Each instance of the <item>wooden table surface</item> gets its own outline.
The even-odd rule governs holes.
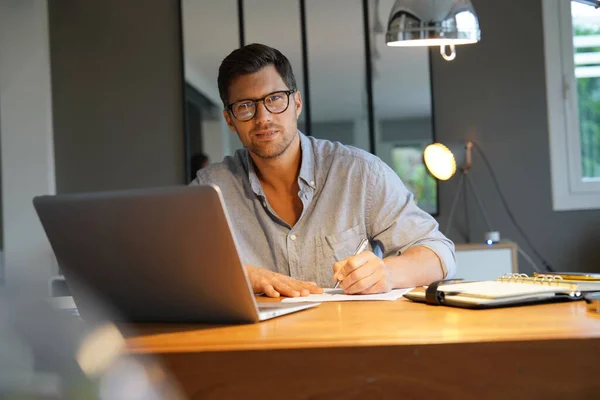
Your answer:
[[[251,350],[367,346],[385,346],[535,340],[590,338],[600,338],[600,317],[587,312],[583,302],[575,302],[484,310],[471,310],[455,308],[429,306],[403,299],[392,302],[348,302],[324,303],[315,308],[255,324],[227,326],[195,325],[157,325],[137,326],[135,334],[128,339],[128,347],[132,352],[155,353]]]
[[[583,301],[485,310],[471,310],[423,305],[403,299],[393,302],[358,302],[324,303],[318,307],[256,324],[232,326],[186,325],[139,325],[126,334],[129,350],[141,357],[159,358],[190,399],[284,398],[289,399],[335,399],[462,398],[527,398],[600,398],[600,380],[597,376],[597,363],[600,358],[600,317],[587,312]]]

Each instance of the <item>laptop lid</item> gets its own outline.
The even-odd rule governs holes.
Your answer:
[[[107,304],[117,309],[123,320],[135,322],[201,322],[246,323],[259,321],[256,303],[238,252],[219,188],[215,186],[191,186],[35,197],[34,205],[54,251],[82,317],[86,319],[86,312],[92,312],[93,304],[87,302],[89,288]]]

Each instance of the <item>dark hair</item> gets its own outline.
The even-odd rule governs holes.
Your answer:
[[[228,55],[222,62],[219,69],[218,82],[219,93],[225,108],[229,105],[229,86],[234,79],[240,76],[257,72],[266,66],[273,65],[276,69],[286,85],[291,90],[297,90],[296,82],[290,62],[280,51],[271,47],[262,44],[254,43],[235,50]]]

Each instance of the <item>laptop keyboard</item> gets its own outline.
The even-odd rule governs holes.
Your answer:
[[[268,311],[273,310],[290,308],[296,306],[297,306],[297,304],[277,303],[266,303],[260,304],[259,302],[258,307],[259,311]]]

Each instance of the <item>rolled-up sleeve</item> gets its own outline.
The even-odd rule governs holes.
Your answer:
[[[399,255],[410,247],[421,246],[428,248],[440,258],[445,279],[453,277],[456,271],[455,250],[453,242],[443,235],[439,230],[439,224],[432,216],[419,208],[415,203],[413,194],[409,191],[398,176],[391,168],[381,161],[377,160],[371,164],[371,171],[367,174],[369,182],[367,186],[367,225],[370,237],[381,249],[384,257]]]

